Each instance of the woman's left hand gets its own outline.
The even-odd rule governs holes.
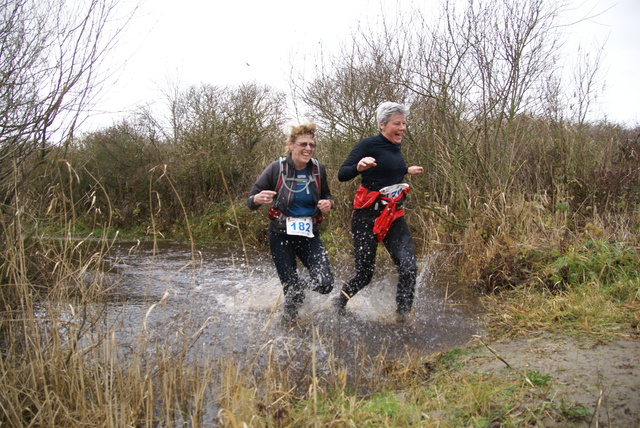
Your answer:
[[[419,166],[412,166],[408,168],[408,174],[411,175],[415,175],[422,174],[424,171],[423,167]]]
[[[317,205],[320,210],[322,213],[326,213],[330,211],[332,207],[332,203],[331,200],[326,199],[322,199],[320,200],[319,200]]]

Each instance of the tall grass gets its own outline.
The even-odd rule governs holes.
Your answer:
[[[196,327],[181,343],[165,343],[150,335],[142,324],[133,346],[122,348],[119,320],[107,316],[107,307],[114,282],[108,279],[104,258],[114,242],[109,239],[108,216],[94,232],[79,238],[75,229],[76,209],[82,205],[88,212],[80,213],[89,218],[96,205],[82,201],[73,201],[70,189],[54,184],[49,190],[48,208],[38,223],[22,221],[40,200],[15,198],[13,224],[4,224],[2,308],[0,320],[0,342],[3,348],[0,363],[0,425],[13,427],[34,426],[102,426],[106,427],[176,425],[183,422],[199,427],[210,404],[213,363],[204,353],[197,359],[188,351],[199,331]],[[62,225],[62,234],[54,237],[43,235],[46,224]],[[73,187],[75,174],[67,163],[68,179],[62,181]]]
[[[425,356],[410,352],[398,360],[361,351],[353,365],[343,365],[338,358],[328,358],[323,368],[314,350],[320,348],[338,351],[311,326],[309,352],[292,353],[283,361],[276,344],[266,341],[240,359],[232,355],[214,355],[194,347],[203,325],[192,325],[181,340],[176,334],[161,340],[147,327],[144,315],[133,346],[122,348],[117,322],[104,319],[110,284],[101,273],[101,252],[112,244],[104,238],[92,240],[54,240],[42,238],[13,252],[15,258],[6,270],[16,279],[13,290],[18,302],[11,311],[3,311],[2,323],[3,357],[0,362],[1,420],[5,426],[232,426],[442,426],[486,425],[496,421],[511,425],[530,424],[541,426],[545,417],[570,419],[580,408],[562,407],[545,393],[545,377],[515,370],[509,379],[465,371],[466,350]],[[566,234],[566,215],[548,213],[522,201],[515,201],[501,212],[509,217],[513,208],[523,220],[504,222],[501,234],[488,244],[477,231],[469,239],[465,256],[518,249],[512,260],[525,257],[526,274],[501,268],[501,290],[492,289],[499,309],[493,319],[494,328],[518,333],[547,326],[570,327],[581,333],[601,336],[628,327],[638,312],[638,277],[632,268],[638,260],[637,245],[630,234],[617,235],[602,224],[576,235]],[[52,268],[45,288],[35,278],[20,274],[22,262],[37,257]],[[626,242],[611,242],[588,235],[588,230],[603,236],[627,236]],[[150,304],[146,316],[162,306]],[[518,273],[523,280],[509,282]],[[534,391],[539,400],[528,399]],[[522,231],[517,236],[510,226]]]
[[[214,355],[198,345],[198,337],[209,321],[191,321],[180,335],[164,335],[147,328],[148,315],[162,308],[162,302],[149,302],[132,345],[122,346],[119,321],[105,316],[114,282],[104,261],[115,239],[109,194],[96,179],[85,193],[76,192],[79,176],[68,162],[58,162],[57,176],[48,176],[43,192],[26,193],[12,201],[11,215],[2,215],[2,310],[0,320],[0,422],[7,426],[216,426],[365,426],[438,426],[485,425],[496,419],[514,424],[534,422],[551,410],[548,402],[525,404],[532,380],[520,372],[507,382],[483,374],[463,372],[464,354],[427,356],[411,354],[395,359],[360,352],[352,365],[341,364],[339,357],[322,364],[314,351],[322,348],[339,355],[332,341],[311,328],[309,352],[291,353],[284,360],[274,344],[265,339],[241,359],[233,355]],[[638,331],[640,307],[638,276],[640,219],[633,189],[603,179],[596,191],[588,191],[586,195],[558,185],[549,192],[523,193],[521,186],[483,193],[469,186],[458,187],[469,193],[433,197],[417,184],[410,195],[407,214],[420,249],[445,253],[440,269],[450,269],[486,295],[492,334],[521,334],[540,329],[560,330],[606,338]],[[337,208],[328,218],[326,234],[334,252],[345,249],[351,188],[334,185]],[[249,217],[242,200],[215,217],[231,235],[250,226],[263,228],[267,224]],[[162,216],[161,191],[150,189],[150,238],[161,237],[161,225],[153,216]],[[190,226],[190,208],[181,204],[177,189],[172,195],[186,224]],[[192,242],[200,226],[205,230],[211,217],[198,226],[186,228],[184,236]],[[151,181],[170,179],[165,169]],[[42,231],[56,229],[56,237],[46,236]],[[86,227],[82,232],[76,227],[82,221]],[[606,177],[615,170],[609,164]]]

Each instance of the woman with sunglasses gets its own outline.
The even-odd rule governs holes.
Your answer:
[[[292,127],[286,143],[286,156],[269,164],[254,184],[247,201],[249,209],[256,210],[262,205],[269,205],[268,214],[270,221],[268,232],[270,251],[280,280],[283,285],[284,299],[283,320],[288,321],[294,320],[303,301],[305,288],[327,295],[332,291],[334,281],[327,253],[319,237],[319,225],[322,220],[322,214],[330,211],[333,205],[333,200],[328,186],[325,167],[312,157],[315,147],[315,139],[316,126],[313,122]],[[307,269],[310,276],[309,282],[298,275],[296,257]]]

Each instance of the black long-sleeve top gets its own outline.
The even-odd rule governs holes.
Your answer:
[[[408,171],[408,167],[402,154],[400,144],[395,144],[390,141],[381,134],[376,136],[365,138],[356,144],[340,168],[338,174],[339,181],[348,181],[362,174],[362,185],[368,189],[377,191],[384,187],[396,184],[403,182],[404,178]],[[358,172],[357,167],[358,162],[365,157],[373,157],[378,165],[362,172]]]

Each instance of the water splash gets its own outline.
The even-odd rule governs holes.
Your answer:
[[[199,341],[216,348],[216,352],[247,352],[268,342],[288,350],[297,349],[302,353],[308,346],[310,328],[315,328],[334,345],[338,342],[343,349],[356,343],[373,353],[385,348],[392,352],[404,353],[407,347],[424,352],[431,352],[465,343],[479,333],[477,297],[465,287],[449,279],[436,277],[433,267],[437,260],[437,253],[419,259],[414,310],[407,322],[399,324],[395,317],[397,275],[394,265],[383,257],[377,266],[372,282],[352,298],[347,307],[347,316],[341,317],[334,312],[331,301],[340,291],[341,281],[349,277],[349,272],[337,271],[334,290],[328,295],[307,291],[296,326],[285,325],[280,320],[283,297],[282,289],[269,254],[255,251],[249,255],[250,266],[237,262],[244,259],[228,247],[199,248],[202,262],[184,267],[191,257],[190,249],[177,243],[151,250],[143,246],[135,252],[125,247],[111,255],[119,283],[111,311],[122,318],[123,331],[134,335],[144,317],[146,327],[160,336],[165,332],[191,328],[197,331],[207,319],[207,325],[200,334]],[[153,310],[145,317],[150,306],[155,305]],[[125,333],[121,340],[128,340]]]

